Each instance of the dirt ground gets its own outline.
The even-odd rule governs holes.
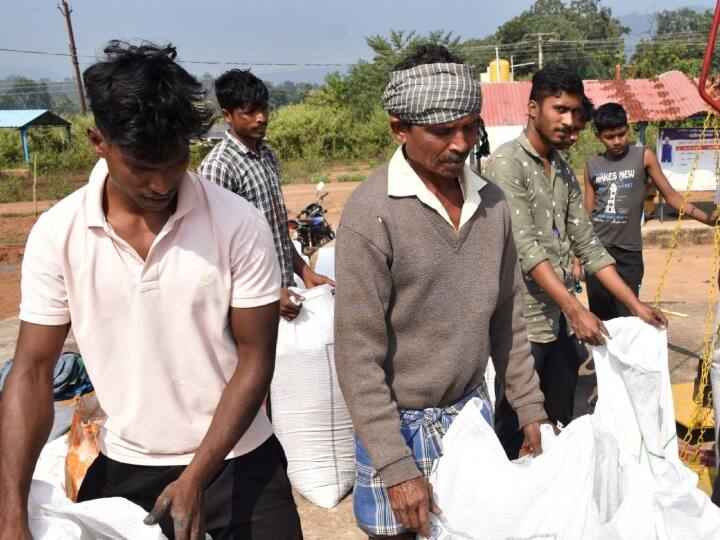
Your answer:
[[[711,277],[712,245],[681,245],[676,248],[662,295],[662,307],[688,314],[688,318],[670,317],[670,327],[668,331],[670,363],[673,383],[693,380],[702,346],[703,323]],[[20,296],[19,286],[22,251],[27,234],[35,220],[32,203],[0,204],[0,321],[17,315]],[[348,496],[335,508],[327,510],[315,506],[296,493],[296,498],[301,516],[305,537],[310,540],[365,538],[355,526],[352,514],[352,497]],[[342,207],[356,186],[356,182],[329,183],[325,190],[328,194],[323,201],[329,222],[337,229]],[[652,301],[661,268],[667,251],[650,245],[644,252],[646,274],[640,296],[645,301]],[[315,186],[308,184],[284,186],[289,215],[293,217],[309,203],[315,201]],[[581,378],[578,403],[582,406],[593,386],[594,374],[588,370]],[[51,203],[45,202],[39,204],[41,210],[48,208]]]

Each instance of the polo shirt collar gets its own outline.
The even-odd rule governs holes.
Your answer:
[[[429,190],[406,160],[401,146],[396,151],[389,162],[388,171],[388,195],[392,197],[415,197],[425,204],[433,209],[449,222],[449,216],[437,197]],[[486,184],[486,181],[479,177],[466,163],[459,177],[459,183],[463,194],[464,202],[461,216],[460,227],[468,220],[479,206],[481,202],[480,192]]]
[[[103,159],[99,159],[90,174],[85,201],[85,207],[88,227],[99,227],[104,228],[107,222],[103,207],[104,186],[108,177],[107,162]],[[186,215],[198,205],[200,201],[198,190],[200,186],[196,185],[198,181],[191,173],[186,172],[178,191],[176,209],[167,222],[171,224]]]

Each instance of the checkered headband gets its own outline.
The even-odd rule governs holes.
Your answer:
[[[457,63],[436,63],[419,65],[408,69],[390,72],[390,81],[383,94],[383,107],[392,115],[411,124],[431,125],[454,121],[472,113],[479,113],[481,109],[482,97],[479,81],[475,78],[475,67]]]

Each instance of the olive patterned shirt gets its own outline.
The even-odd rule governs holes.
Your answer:
[[[541,158],[523,132],[518,138],[499,147],[491,156],[483,176],[499,185],[505,193],[511,212],[513,234],[526,287],[524,312],[527,323],[529,341],[548,344],[557,338],[561,309],[531,277],[530,271],[541,262],[548,261],[569,290],[573,291],[572,268],[573,253],[579,257],[586,271],[593,273],[615,262],[605,249],[595,233],[582,204],[582,195],[579,184],[572,170],[554,149],[551,154],[552,175],[548,178]],[[568,331],[572,332],[567,316]]]

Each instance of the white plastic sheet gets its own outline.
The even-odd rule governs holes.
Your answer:
[[[353,429],[351,420],[337,380],[334,363],[333,334],[334,299],[330,286],[325,285],[308,290],[298,291],[306,298],[299,316],[291,322],[280,320],[277,348],[275,372],[271,388],[272,419],[275,433],[282,444],[288,460],[288,475],[292,484],[302,495],[315,504],[327,508],[335,506],[353,486],[355,474]]]
[[[28,503],[29,525],[34,540],[165,540],[159,525],[149,526],[142,523],[147,512],[140,507],[123,498],[108,498],[79,503],[73,503],[65,494],[64,482],[65,456],[67,452],[66,437],[61,437],[47,444],[41,454],[34,472]]]
[[[543,435],[544,454],[520,464],[508,462],[490,426],[476,413],[476,407],[465,407],[444,438],[444,452],[431,479],[442,515],[433,521],[433,539],[526,539],[679,540],[720,538],[720,511],[697,486],[697,476],[682,464],[678,457],[668,368],[666,335],[634,318],[621,318],[605,323],[613,338],[604,346],[593,349],[598,378],[599,398],[595,413],[575,419],[557,438],[546,431]]]

